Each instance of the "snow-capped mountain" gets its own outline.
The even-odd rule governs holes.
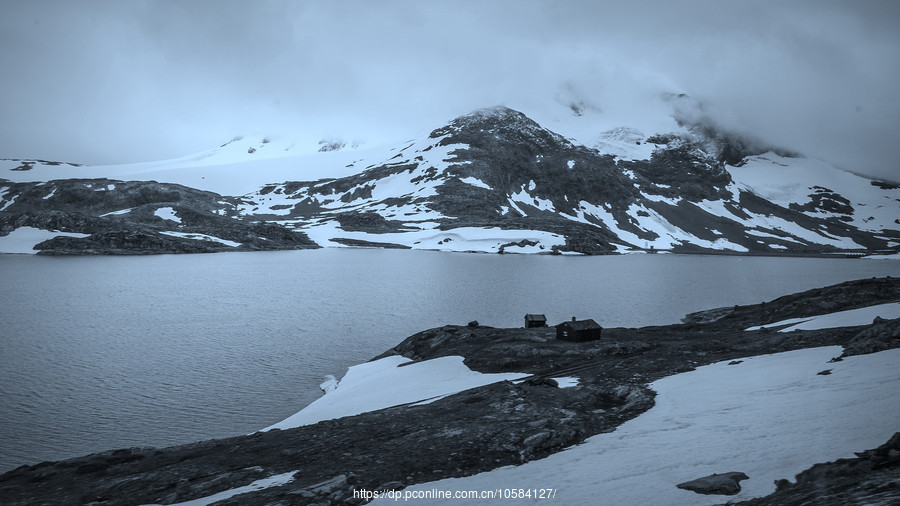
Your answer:
[[[713,252],[780,254],[867,253],[896,250],[900,244],[900,186],[873,180],[716,128],[705,120],[674,114],[671,132],[648,132],[628,125],[594,132],[589,127],[590,114],[577,114],[579,139],[564,136],[505,106],[474,111],[417,138],[393,146],[361,149],[340,140],[323,140],[300,149],[265,138],[241,138],[199,155],[161,162],[95,168],[41,161],[9,160],[0,162],[0,209],[0,233],[8,234],[23,226],[90,236],[56,241],[73,252],[97,234],[141,225],[143,233],[186,239],[220,239],[217,247],[243,241],[221,237],[224,224],[265,225],[324,246],[373,246],[492,252],[618,253],[638,251]],[[49,253],[58,245],[41,244]]]

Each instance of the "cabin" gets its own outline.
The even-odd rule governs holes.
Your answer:
[[[544,314],[525,314],[525,328],[538,328],[547,326],[547,320]]]
[[[577,320],[574,316],[571,321],[556,325],[556,336],[558,340],[562,340],[574,342],[581,342],[597,340],[601,338],[602,327],[591,319],[581,320]]]

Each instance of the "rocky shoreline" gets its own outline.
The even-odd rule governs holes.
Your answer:
[[[775,327],[746,332],[744,328],[795,318],[900,301],[900,279],[873,278],[807,291],[755,305],[721,308],[688,315],[682,324],[653,327],[604,329],[602,340],[579,343],[556,340],[554,328],[500,329],[481,326],[447,326],[417,333],[377,358],[400,354],[416,362],[454,355],[465,357],[465,366],[482,373],[516,372],[531,374],[524,381],[495,383],[457,393],[428,404],[399,406],[289,429],[160,449],[144,448],[122,449],[61,461],[21,467],[0,476],[0,496],[5,504],[169,504],[203,497],[250,484],[259,479],[296,472],[290,482],[229,498],[215,504],[361,504],[353,490],[389,490],[451,477],[459,477],[542,458],[617,427],[653,407],[655,394],[648,383],[710,363],[757,355],[830,345],[845,346],[844,357],[900,347],[900,320],[877,320],[870,325],[779,333]],[[772,496],[752,500],[749,504],[787,504],[836,498],[900,498],[897,435],[885,447],[861,454],[860,459],[816,466],[794,484],[783,482]],[[553,377],[578,376],[578,388],[558,388]]]

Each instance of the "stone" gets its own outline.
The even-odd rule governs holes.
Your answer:
[[[692,491],[700,494],[713,495],[735,495],[741,491],[740,480],[750,479],[747,475],[741,472],[730,472],[721,474],[715,474],[675,485],[679,488]]]

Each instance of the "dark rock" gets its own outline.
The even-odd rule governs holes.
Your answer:
[[[715,474],[676,485],[679,488],[692,491],[700,494],[713,495],[735,495],[741,491],[740,481],[750,479],[747,475],[741,472],[729,472],[721,474]]]
[[[548,386],[558,388],[559,385],[557,381],[551,378],[538,376],[538,377],[529,378],[525,383],[532,386]]]
[[[832,374],[832,370],[831,369],[827,369],[817,373],[817,375],[828,375]]]
[[[900,318],[888,320],[876,317],[871,325],[858,333],[845,347],[842,357],[872,353],[900,347]]]
[[[728,365],[737,365],[743,362],[742,360],[736,360],[729,362]]]
[[[474,321],[470,321],[467,325],[469,327],[477,327],[479,326],[479,322],[476,320],[472,320]]]
[[[857,458],[841,459],[832,462],[816,464],[798,474],[794,483],[786,479],[775,480],[776,490],[770,495],[738,503],[742,505],[755,506],[797,504],[897,504],[900,497],[900,432],[893,435],[887,442],[877,448],[856,453]]]

